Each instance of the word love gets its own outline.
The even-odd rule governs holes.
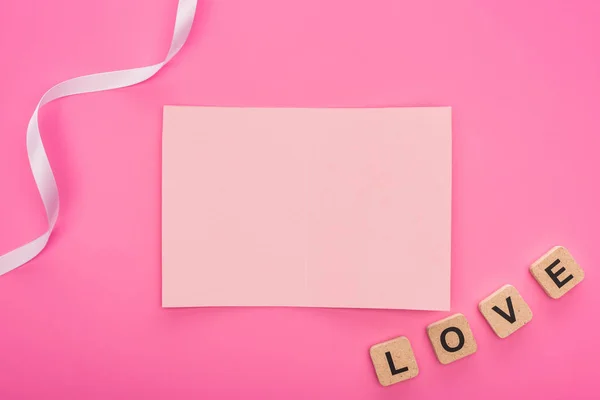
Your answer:
[[[505,339],[532,320],[534,314],[515,287],[506,284],[479,303],[479,310],[497,336]],[[584,272],[565,247],[556,246],[531,265],[530,272],[548,295],[554,299],[560,298],[584,279]],[[433,323],[427,327],[427,333],[438,360],[443,364],[448,364],[477,352],[477,344],[465,316],[459,313]],[[379,381],[384,387],[416,377],[419,370],[409,339],[403,336],[370,347],[370,354]]]

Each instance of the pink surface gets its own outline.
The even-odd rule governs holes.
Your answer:
[[[450,307],[451,209],[451,111],[450,107],[388,108],[258,108],[166,106],[164,110],[162,153],[162,303],[166,307],[212,306],[290,306],[430,310],[448,311]]]
[[[48,106],[42,114],[42,128],[63,200],[57,229],[46,251],[27,265],[0,278],[0,399],[196,399],[200,398],[321,399],[425,399],[441,396],[451,399],[596,399],[600,381],[596,376],[600,319],[598,175],[600,168],[599,69],[600,1],[448,1],[204,0],[189,41],[174,61],[150,81],[132,88],[66,99]],[[452,311],[467,315],[480,348],[476,354],[445,367],[437,362],[426,336],[425,325],[449,314],[434,312],[322,309],[162,309],[160,298],[160,151],[163,104],[238,106],[402,106],[449,105],[453,107],[453,182]],[[0,253],[12,249],[43,231],[44,215],[27,163],[24,136],[27,122],[41,94],[56,82],[85,73],[139,66],[160,60],[169,45],[176,0],[0,1],[0,188]],[[568,247],[587,274],[585,281],[560,300],[549,299],[528,272],[527,266],[556,243]],[[513,284],[530,304],[534,321],[506,340],[497,339],[477,310],[477,302],[505,283]],[[369,345],[401,334],[410,337],[422,372],[416,379],[386,388],[379,387],[368,354]]]

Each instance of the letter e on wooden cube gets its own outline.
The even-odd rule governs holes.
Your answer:
[[[578,284],[584,279],[584,271],[576,262],[567,249],[561,246],[556,246],[531,265],[530,271],[533,276],[551,298],[556,299],[560,298]]]

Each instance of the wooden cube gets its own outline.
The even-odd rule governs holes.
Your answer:
[[[431,324],[427,328],[427,333],[431,342],[438,360],[443,364],[448,364],[475,353],[477,349],[477,345],[465,315],[459,313],[446,318]]]
[[[370,348],[370,355],[379,381],[382,386],[387,386],[416,377],[419,371],[417,363],[411,346],[408,338],[403,336],[385,342],[374,345]]]
[[[578,284],[584,279],[584,272],[574,259],[567,249],[561,246],[556,246],[531,265],[530,270],[531,273],[544,290],[551,298],[556,299],[560,298]]]
[[[506,338],[532,320],[533,315],[531,310],[519,293],[516,288],[511,285],[505,285],[495,292],[479,303],[479,309],[482,314],[496,334],[501,338]]]

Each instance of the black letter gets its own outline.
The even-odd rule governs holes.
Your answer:
[[[390,352],[389,351],[385,353],[386,357],[390,370],[391,374],[394,375],[404,372],[408,371],[408,367],[404,367],[399,369],[396,369]]]
[[[463,334],[461,330],[456,327],[450,327],[445,329],[442,333],[440,338],[442,347],[449,352],[456,352],[463,348],[465,342]],[[451,347],[447,344],[446,339],[446,335],[450,332],[454,332],[457,334],[459,341],[458,345],[455,347]]]
[[[495,306],[492,309],[501,316],[512,324],[516,321],[516,317],[514,311],[511,297],[507,297],[506,300],[508,307],[509,311],[509,315],[508,315],[502,310],[499,307]]]
[[[559,264],[560,260],[558,259],[552,263],[549,267],[545,268],[545,272],[547,273],[557,286],[559,289],[563,286],[572,279],[573,279],[573,275],[571,275],[567,276],[564,280],[560,281],[558,278],[558,276],[565,272],[565,268],[561,267],[556,273],[552,272],[552,268]]]

